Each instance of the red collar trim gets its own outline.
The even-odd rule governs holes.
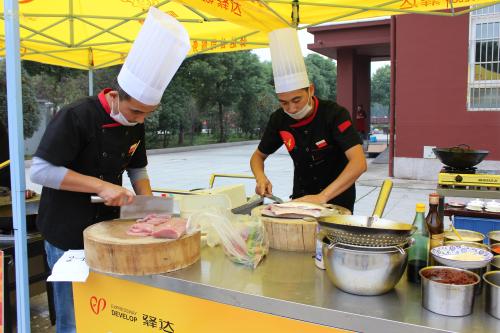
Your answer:
[[[317,113],[318,105],[318,100],[314,95],[312,98],[314,103],[314,107],[313,112],[309,117],[305,118],[294,124],[290,125],[290,127],[295,128],[304,126],[312,122],[312,121],[315,117]]]
[[[98,98],[100,103],[108,115],[110,114],[111,110],[110,106],[105,96],[108,92],[112,91],[112,89],[110,88],[105,88],[98,94]],[[106,128],[122,126],[122,125],[112,119],[110,119],[114,122],[110,124],[106,124],[102,125],[102,128]]]

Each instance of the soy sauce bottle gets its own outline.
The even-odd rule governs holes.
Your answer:
[[[429,235],[430,240],[429,243],[429,254],[428,261],[429,265],[434,265],[435,263],[430,252],[434,248],[444,245],[444,225],[443,220],[440,215],[438,207],[440,198],[437,193],[431,193],[429,196],[429,211],[425,221]]]
[[[415,241],[413,246],[408,250],[408,259],[407,278],[409,282],[416,283],[420,283],[421,281],[419,273],[419,270],[427,266],[429,239],[425,219],[425,204],[421,203],[417,203],[415,216],[413,224],[417,229],[413,235]]]

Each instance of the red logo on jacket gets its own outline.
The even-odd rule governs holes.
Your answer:
[[[286,131],[280,131],[279,133],[286,147],[289,152],[295,147],[295,140],[293,136],[290,132]]]

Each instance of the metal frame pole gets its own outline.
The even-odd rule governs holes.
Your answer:
[[[4,10],[5,25],[7,93],[8,120],[9,143],[11,167],[11,185],[12,203],[15,243],[16,298],[17,310],[17,332],[30,332],[30,319],[27,248],[25,205],[25,180],[23,123],[21,77],[20,48],[19,19],[18,0],[4,0]]]
[[[89,69],[88,72],[88,87],[89,89],[88,94],[89,96],[93,96],[93,90],[94,92],[93,83],[93,69]]]

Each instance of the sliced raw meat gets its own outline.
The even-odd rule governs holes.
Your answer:
[[[135,220],[137,221],[135,222],[142,223],[148,223],[153,225],[157,225],[165,222],[172,217],[170,216],[172,215],[164,214],[149,214],[143,218]]]
[[[133,236],[150,236],[154,230],[154,226],[150,225],[146,223],[135,223],[128,229],[127,234]]]
[[[273,217],[294,218],[300,218],[309,217],[316,218],[320,217],[322,212],[325,208],[323,206],[315,204],[300,202],[286,202],[288,203],[277,204],[273,204],[268,206],[260,212],[263,214],[261,215]]]
[[[186,230],[187,219],[181,218],[171,218],[166,222],[159,225],[155,226],[155,229],[152,234],[153,237],[158,238],[178,239],[185,234]]]

